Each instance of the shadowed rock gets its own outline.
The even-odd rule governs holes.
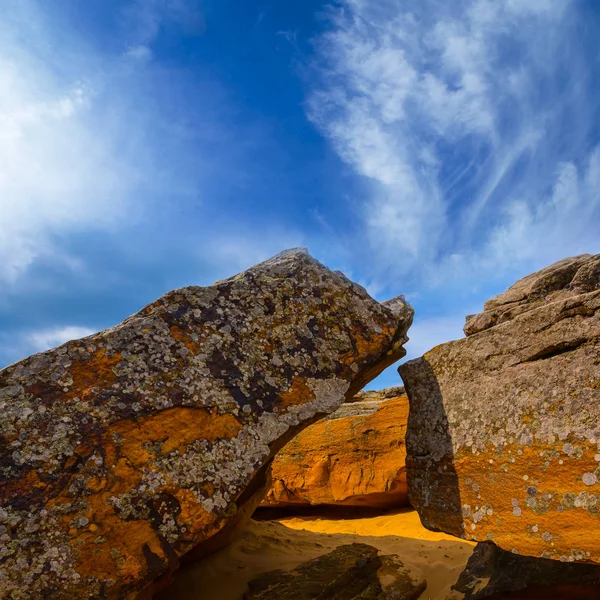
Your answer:
[[[406,453],[404,444],[408,414],[408,400],[401,386],[385,390],[360,393],[328,416],[306,428],[277,454],[272,465],[272,486],[261,505],[282,508],[298,508],[317,505],[336,505],[377,508],[398,508],[406,505],[408,501],[405,462]]]
[[[407,473],[410,498],[427,527],[477,541],[492,540],[504,549],[526,555],[570,561],[600,562],[600,549],[597,540],[600,530],[600,256],[585,255],[561,261],[516,283],[506,292],[486,303],[484,313],[467,318],[467,338],[438,346],[419,358],[399,367],[411,404],[407,436]]]
[[[290,571],[277,570],[267,573],[248,583],[251,590],[244,595],[245,600],[416,600],[426,588],[423,578],[413,579],[397,556],[378,556],[378,549],[365,544],[355,543],[341,546],[329,553],[309,561]]]
[[[545,600],[595,600],[600,597],[600,566],[591,564],[567,563],[546,559],[523,556],[502,550],[491,542],[482,542],[477,545],[465,569],[461,574],[453,589],[463,594],[465,600],[512,598],[537,598]]]
[[[0,371],[0,596],[4,598],[133,598],[153,580],[175,568],[184,555],[208,553],[226,540],[238,519],[246,517],[261,498],[269,459],[304,426],[332,411],[402,355],[413,312],[401,297],[380,305],[340,273],[330,271],[301,250],[287,251],[230,279],[205,287],[189,287],[168,293],[116,327],[33,356]]]

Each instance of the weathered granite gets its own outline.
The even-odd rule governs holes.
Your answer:
[[[405,462],[406,452],[404,443],[408,416],[408,399],[400,386],[389,390],[360,393],[328,416],[306,428],[277,454],[272,463],[272,485],[261,506],[291,509],[319,505],[337,505],[383,509],[402,507],[408,505]]]
[[[522,280],[485,305],[483,314],[467,318],[467,338],[441,345],[399,368],[411,403],[407,437],[407,462],[409,495],[425,526],[476,541],[492,540],[504,549],[521,554],[567,561],[600,562],[600,420],[600,255],[585,255],[560,262]]]
[[[402,355],[413,312],[401,297],[380,305],[361,287],[321,265],[301,249],[283,253],[236,276],[208,287],[190,287],[170,292],[116,327],[28,358],[0,371],[0,597],[14,599],[133,598],[154,579],[177,567],[180,558],[194,548],[213,544],[219,531],[228,531],[264,483],[268,460],[301,428],[334,409]]]
[[[561,260],[540,271],[525,277],[517,282],[506,291],[485,303],[483,312],[476,315],[467,316],[464,330],[466,335],[471,335],[485,330],[495,325],[509,321],[521,314],[561,300],[566,300],[576,295],[597,291],[600,278],[600,255],[590,255],[586,254]]]
[[[266,573],[249,583],[250,590],[243,596],[245,600],[416,600],[427,587],[423,577],[414,577],[397,556],[379,556],[377,548],[359,542],[341,546],[329,553],[309,561],[290,571],[279,570]]]

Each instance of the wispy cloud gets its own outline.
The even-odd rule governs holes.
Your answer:
[[[316,40],[315,70],[320,83],[311,88],[307,106],[309,118],[319,127],[345,162],[370,182],[370,194],[364,205],[364,223],[371,253],[371,278],[380,279],[412,274],[431,283],[446,281],[461,272],[477,276],[481,268],[490,273],[511,268],[520,260],[536,267],[569,254],[599,249],[600,197],[592,182],[598,180],[598,154],[590,125],[597,114],[590,80],[598,66],[577,42],[581,24],[580,3],[564,0],[501,0],[413,1],[345,0],[329,10],[327,30]]]
[[[77,229],[84,224],[102,228],[114,223],[124,208],[124,193],[136,175],[113,154],[112,140],[109,135],[99,138],[89,127],[90,107],[94,100],[94,88],[78,73],[60,74],[40,56],[40,50],[48,40],[37,38],[39,47],[25,50],[16,37],[16,24],[10,21],[10,8],[0,24],[0,202],[2,213],[0,221],[0,279],[11,281],[50,244],[47,234]],[[43,35],[37,28],[33,37]],[[30,33],[34,33],[34,24],[30,23]],[[19,22],[19,29],[22,33],[23,22]]]
[[[66,326],[30,332],[27,336],[26,339],[35,352],[40,352],[53,348],[71,340],[82,338],[95,333],[93,329],[81,326]]]
[[[40,255],[52,253],[51,237],[65,233],[90,229],[100,230],[116,226],[130,208],[131,192],[140,182],[140,148],[124,144],[121,138],[131,132],[126,114],[116,114],[116,121],[109,122],[107,114],[102,112],[102,95],[106,81],[106,72],[96,56],[82,45],[77,53],[77,40],[68,48],[58,43],[34,3],[9,1],[4,8],[0,32],[0,203],[2,214],[0,221],[0,280],[12,282]],[[54,50],[52,58],[47,54],[49,46]]]
[[[59,243],[70,236],[91,233],[113,234],[160,217],[172,201],[200,195],[200,169],[191,167],[191,155],[201,162],[206,149],[199,147],[193,155],[188,149],[200,129],[208,136],[219,135],[220,122],[208,100],[203,107],[205,121],[189,119],[182,91],[183,83],[175,75],[153,64],[153,46],[162,30],[175,27],[189,35],[200,35],[204,29],[203,15],[193,0],[175,0],[126,3],[121,18],[124,31],[115,45],[116,51],[97,48],[65,20],[55,19],[41,2],[7,0],[0,25],[0,251],[0,281],[13,286],[39,258],[83,267],[77,256],[64,256]],[[171,104],[166,111],[156,89],[170,89]],[[219,99],[214,89],[206,91],[206,97]]]

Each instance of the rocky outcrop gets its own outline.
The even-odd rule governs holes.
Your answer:
[[[318,417],[331,412],[401,355],[413,312],[401,297],[380,305],[340,273],[330,271],[303,251],[288,251],[237,276],[208,287],[190,287],[168,293],[116,327],[29,358],[0,371],[0,597],[16,599],[133,598],[151,581],[176,567],[181,557],[193,549],[201,553],[217,546],[220,533],[230,531],[237,518],[249,513],[265,478],[267,462],[294,434]]]
[[[492,540],[504,549],[519,554],[568,561],[600,562],[600,548],[597,542],[600,526],[600,256],[585,255],[561,261],[516,283],[508,291],[486,303],[484,313],[467,318],[467,338],[438,346],[420,358],[399,367],[411,404],[407,436],[407,467],[410,498],[426,527],[477,541]]]
[[[477,545],[465,569],[461,574],[453,589],[464,595],[464,600],[512,598],[537,598],[545,600],[580,600],[600,598],[600,566],[593,564],[565,563],[553,560],[523,556],[502,550],[491,542],[482,542]]]
[[[329,416],[306,428],[277,454],[272,465],[272,487],[261,505],[282,508],[295,508],[316,505],[337,505],[382,508],[400,507],[407,504],[407,495],[404,442],[408,416],[408,400],[401,386],[385,390],[359,393]]]
[[[267,573],[248,583],[251,590],[244,595],[244,600],[327,600],[417,600],[427,586],[422,578],[413,578],[397,556],[379,556],[377,548],[361,543],[354,543],[341,546],[329,553],[304,563],[292,571],[277,570]]]

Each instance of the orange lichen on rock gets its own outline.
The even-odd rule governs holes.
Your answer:
[[[196,353],[200,350],[201,346],[198,342],[196,342],[191,338],[189,334],[179,327],[175,325],[170,327],[170,333],[172,337],[183,344],[186,348],[192,352]]]
[[[84,397],[90,392],[90,388],[98,386],[108,386],[115,382],[116,376],[113,370],[122,360],[122,356],[118,353],[112,353],[109,357],[104,348],[100,348],[91,353],[89,357],[84,360],[75,360],[71,366],[70,371],[73,381],[69,391],[71,397],[77,396]]]
[[[116,423],[103,435],[102,446],[105,477],[93,477],[87,481],[85,507],[78,511],[70,510],[62,519],[63,529],[68,530],[67,544],[74,550],[76,557],[75,568],[77,573],[93,573],[95,578],[111,579],[116,574],[120,582],[122,598],[127,596],[130,585],[132,598],[137,595],[136,583],[150,565],[156,576],[196,544],[196,535],[218,532],[225,520],[217,521],[199,502],[195,494],[170,482],[156,467],[156,463],[173,452],[183,454],[189,444],[197,440],[200,430],[206,440],[213,443],[220,439],[232,439],[240,431],[241,425],[232,415],[211,413],[205,409],[174,408],[136,421],[123,420]],[[153,490],[154,504],[139,506],[129,492],[142,486],[144,481],[152,480],[153,474],[160,480]],[[160,531],[160,512],[173,521],[170,526],[188,534],[171,546],[165,544]],[[46,510],[68,508],[77,493],[66,485],[61,494],[46,503]],[[168,509],[161,512],[161,503]],[[127,519],[127,525],[123,526],[123,518]]]
[[[383,508],[400,507],[407,504],[407,497],[404,442],[408,416],[408,400],[401,387],[383,391],[362,393],[330,416],[306,428],[277,454],[272,465],[272,487],[261,505],[280,507],[296,507],[312,505],[339,505]]]
[[[125,420],[115,423],[107,434],[114,438],[115,434],[122,438],[120,454],[128,459],[128,463],[144,465],[149,457],[146,448],[150,448],[156,444],[160,445],[160,452],[165,455],[177,449],[181,455],[185,452],[187,446],[197,440],[200,431],[203,439],[210,443],[214,443],[220,439],[228,440],[235,437],[242,428],[242,424],[230,413],[219,414],[215,409],[211,411],[201,408],[176,407],[135,421]],[[141,453],[141,460],[136,460],[135,455]]]
[[[297,378],[292,381],[291,386],[281,394],[281,398],[279,402],[279,406],[281,409],[285,409],[289,407],[305,403],[314,399],[314,391],[309,388],[306,381],[301,378]]]

